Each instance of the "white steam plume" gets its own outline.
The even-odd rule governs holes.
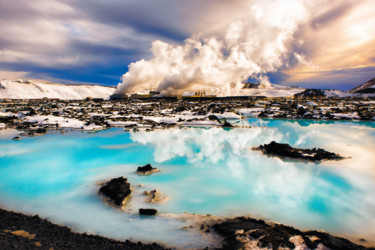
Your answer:
[[[129,71],[122,76],[123,83],[119,83],[116,93],[121,94],[125,93],[129,94],[151,89],[160,91],[162,95],[179,95],[185,92],[193,92],[201,89],[207,93],[221,95],[234,95],[243,87],[241,83],[250,77],[255,77],[262,80],[265,73],[275,71],[280,68],[292,53],[291,47],[294,35],[301,20],[306,17],[306,8],[301,1],[279,1],[247,1],[246,6],[247,15],[231,22],[225,29],[217,31],[211,34],[195,34],[188,38],[183,45],[175,45],[160,41],[153,41],[151,50],[154,58],[147,60],[142,60],[129,64]]]

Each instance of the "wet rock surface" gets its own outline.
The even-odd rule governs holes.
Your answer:
[[[152,165],[148,164],[144,166],[140,166],[138,167],[136,172],[139,174],[147,175],[152,173],[155,172],[159,172],[160,170],[151,166]]]
[[[99,194],[103,195],[108,199],[109,203],[113,204],[114,206],[119,207],[123,206],[126,199],[131,193],[131,189],[129,184],[126,178],[122,177],[117,177],[119,178],[114,178],[104,184],[99,190]]]
[[[122,242],[94,235],[90,235],[72,232],[68,227],[56,225],[38,216],[30,216],[4,210],[0,208],[0,248],[3,249],[72,249],[128,249],[132,250],[151,249],[165,249],[164,247],[155,243],[151,244],[144,244],[140,242],[136,243],[127,240]]]
[[[231,124],[231,123],[225,120],[224,120],[222,124],[222,127],[227,128],[235,127]]]
[[[302,160],[312,161],[335,160],[341,160],[345,158],[335,153],[326,151],[326,150],[318,148],[308,149],[304,149],[294,148],[287,144],[279,143],[272,141],[271,143],[262,145],[252,149],[262,151],[265,155],[276,156],[283,158],[304,159]]]
[[[142,215],[146,215],[151,216],[156,215],[158,211],[156,209],[148,208],[140,208],[139,210],[139,214]]]
[[[262,220],[258,220],[244,217],[236,217],[238,218],[229,219],[219,222],[210,226],[213,230],[224,238],[223,249],[248,249],[255,248],[282,249],[286,248],[293,249],[296,247],[297,242],[304,244],[307,248],[314,249],[325,246],[330,249],[344,250],[369,249],[374,249],[358,245],[346,239],[334,236],[324,232],[312,231],[303,232],[295,228],[279,224],[269,224]],[[296,238],[300,238],[296,242]]]

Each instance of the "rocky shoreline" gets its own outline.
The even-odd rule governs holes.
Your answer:
[[[208,235],[209,234],[214,238],[222,238],[222,249],[322,249],[359,250],[372,249],[354,243],[344,238],[333,236],[327,233],[313,230],[307,231],[302,231],[289,226],[246,217],[224,218],[208,215],[207,216],[192,214],[185,214],[185,216],[189,216],[196,222],[184,228],[183,230],[190,230],[194,229],[197,233]],[[104,194],[109,199],[109,203],[115,208],[119,206],[125,206],[125,202],[131,191],[130,185],[125,177],[118,177],[107,181],[99,190],[99,195]],[[158,211],[153,208],[139,208],[139,214],[145,216],[157,216]],[[138,167],[138,170],[143,168],[148,170],[157,169],[148,164],[143,167]],[[290,146],[286,144],[277,144],[275,147],[283,146],[290,150]],[[327,153],[330,158],[333,153]],[[362,242],[367,242],[363,238]],[[104,188],[107,192],[103,192]]]
[[[354,243],[344,238],[333,236],[325,232],[313,231],[302,231],[289,226],[273,223],[268,223],[262,220],[257,220],[252,218],[242,217],[238,217],[234,218],[230,218],[212,225],[209,227],[224,238],[222,249],[275,249],[315,249],[360,250],[370,249],[374,250],[375,248],[368,248]]]
[[[31,100],[0,100],[0,128],[15,128],[24,132],[22,136],[44,135],[48,130],[57,130],[63,132],[67,128],[88,131],[105,129],[111,127],[121,127],[127,130],[137,131],[143,129],[148,131],[176,126],[215,126],[229,128],[237,126],[228,120],[239,120],[245,117],[251,117],[287,119],[308,119],[318,121],[322,120],[375,121],[375,100],[370,98],[315,98],[309,99],[287,98],[243,97],[235,97],[231,98],[216,98],[212,99],[206,98],[185,99],[181,100],[170,98],[156,98],[125,100],[59,100],[53,99]]]
[[[200,226],[201,232],[205,234],[217,234],[223,238],[222,247],[216,249],[295,249],[310,249],[355,250],[374,250],[375,248],[368,248],[364,246],[356,244],[344,238],[333,236],[325,232],[311,231],[301,231],[292,227],[263,221],[246,217],[237,217],[235,218],[226,218],[207,220],[207,217]],[[85,233],[78,233],[74,232],[68,227],[54,224],[47,220],[41,218],[37,215],[32,216],[5,210],[0,208],[0,246],[4,249],[129,249],[133,250],[150,249],[171,249],[156,243],[147,244],[140,242],[136,243],[128,240],[120,241],[115,240],[96,235],[89,235]],[[201,216],[196,215],[197,219]]]
[[[134,250],[149,249],[153,249],[157,250],[162,249],[166,249],[165,247],[155,243],[149,244],[145,244],[140,242],[136,243],[128,240],[122,241],[118,241],[95,235],[91,235],[73,232],[71,229],[65,226],[59,226],[39,217],[38,215],[32,216],[0,209],[0,249],[85,249],[129,249]]]

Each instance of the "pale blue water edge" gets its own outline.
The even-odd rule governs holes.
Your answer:
[[[126,132],[121,129],[112,129],[95,133],[73,132],[64,135],[56,133],[38,137],[23,138],[20,142],[0,138],[0,206],[17,211],[39,215],[72,227],[79,231],[91,232],[118,239],[132,238],[138,240],[166,242],[177,246],[194,247],[204,246],[208,240],[201,235],[179,229],[188,223],[168,216],[158,216],[149,220],[135,214],[140,207],[156,207],[161,214],[180,214],[184,212],[225,216],[247,215],[271,220],[304,229],[318,229],[355,238],[364,237],[370,240],[375,238],[375,131],[373,122],[319,122],[304,120],[295,121],[254,119],[233,121],[245,125],[252,124],[252,128],[223,129],[215,127],[209,128],[177,128],[147,132]],[[273,140],[304,148],[318,147],[353,158],[341,161],[323,162],[319,164],[294,161],[284,161],[278,158],[270,158],[250,149]],[[121,212],[106,206],[96,194],[99,187],[96,182],[120,176],[126,176],[134,188],[133,197],[129,208],[134,214]],[[167,203],[160,205],[151,205],[144,202],[141,192],[157,188],[171,198]],[[135,173],[136,167],[149,163],[162,171],[149,176],[139,176]],[[144,187],[135,187],[142,183]]]

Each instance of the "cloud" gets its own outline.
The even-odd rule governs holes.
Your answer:
[[[13,3],[5,0],[0,0],[0,24],[2,28],[0,35],[0,66],[2,70],[13,71],[31,71],[35,75],[52,78],[58,76],[53,72],[62,72],[66,80],[79,80],[87,81],[88,77],[93,79],[96,74],[98,82],[103,81],[103,76],[97,76],[96,72],[106,70],[107,80],[112,86],[117,82],[121,72],[116,70],[121,66],[122,72],[130,62],[149,55],[148,50],[152,41],[158,39],[174,40],[168,36],[180,36],[176,34],[162,34],[159,30],[151,34],[133,25],[130,21],[115,26],[115,16],[109,10],[107,14],[110,21],[107,22],[96,16],[94,10],[103,10],[103,6],[95,2],[89,3],[93,6],[82,6],[76,1],[49,1],[43,0],[29,1],[21,0]],[[119,7],[123,1],[113,1],[112,11]],[[90,67],[91,77],[87,74],[81,74],[81,71]],[[150,20],[144,17],[145,26]],[[128,1],[126,5],[133,6],[132,2]],[[153,11],[148,8],[148,12]],[[108,7],[112,5],[107,3]]]
[[[180,63],[185,64],[184,69],[175,69],[180,73],[168,74],[155,82],[163,82],[164,90],[168,92],[172,81],[179,76],[187,76],[174,91],[180,91],[184,84],[193,87],[195,78],[207,78],[198,85],[207,84],[211,90],[219,89],[223,94],[233,88],[225,86],[221,82],[227,81],[227,85],[237,86],[237,83],[248,76],[271,75],[279,75],[284,77],[274,79],[276,83],[293,84],[309,83],[312,75],[317,79],[331,71],[359,68],[366,69],[375,65],[373,44],[375,37],[373,30],[375,23],[375,14],[370,0],[319,0],[315,1],[301,0],[276,1],[242,0],[192,0],[186,1],[164,0],[132,1],[128,0],[89,1],[58,0],[54,1],[40,0],[30,1],[24,0],[12,1],[0,0],[0,24],[2,28],[0,35],[0,70],[13,71],[30,71],[33,75],[77,81],[105,82],[114,85],[122,74],[128,70],[127,65],[142,59],[152,68],[153,59],[158,58],[157,48],[164,44],[171,50],[178,48],[186,50],[186,57],[176,57]],[[210,52],[211,59],[207,57],[198,63],[195,46]],[[215,60],[223,66],[217,68],[218,76],[214,77],[206,71],[216,67],[214,63],[206,63],[211,60]],[[214,39],[219,47],[212,48]],[[174,64],[164,62],[168,67]],[[196,67],[191,67],[192,63],[197,63]],[[241,66],[236,68],[231,62]],[[238,46],[237,52],[231,50]]]
[[[321,11],[316,14],[311,16],[308,21],[302,25],[296,39],[301,40],[302,43],[299,49],[312,64],[299,64],[283,72],[289,75],[288,82],[292,84],[299,83],[306,83],[321,82],[321,86],[329,77],[331,80],[325,84],[333,86],[336,84],[340,85],[344,80],[348,85],[348,73],[357,71],[361,71],[364,74],[360,82],[352,82],[351,84],[358,84],[363,82],[374,76],[372,69],[375,65],[371,59],[375,54],[375,49],[372,45],[375,41],[375,34],[373,30],[375,23],[374,9],[370,8],[372,2],[368,1],[331,1],[332,4],[324,7]],[[361,78],[352,74],[350,78]],[[346,72],[346,74],[337,74],[340,72]],[[332,79],[335,76],[336,80]]]
[[[278,72],[288,76],[282,83],[297,84],[319,82],[315,79],[325,80],[329,74],[340,78],[324,83],[333,85],[340,82],[344,76],[336,73],[341,70],[349,72],[354,68],[361,68],[365,70],[375,65],[369,56],[375,54],[373,45],[375,37],[371,28],[375,25],[374,11],[368,8],[370,1],[343,1],[332,0],[327,5],[325,1],[305,1],[301,0],[287,1],[255,1],[236,1],[233,5],[242,5],[242,9],[220,17],[225,19],[224,25],[205,33],[197,33],[186,39],[183,45],[177,45],[160,41],[154,41],[151,50],[153,57],[149,60],[141,60],[129,65],[129,71],[123,75],[123,81],[118,86],[117,93],[132,93],[153,88],[167,95],[200,90],[219,95],[235,95],[241,87],[241,83],[249,78],[265,79],[262,76]]]
[[[21,71],[0,71],[0,78],[13,80],[26,77],[29,75],[29,72]]]
[[[257,75],[275,71],[283,65],[283,59],[287,57],[290,50],[288,47],[291,43],[299,22],[303,19],[305,10],[303,5],[296,1],[273,1],[271,9],[269,4],[254,0],[247,8],[248,15],[240,19],[232,21],[228,27],[208,34],[195,34],[188,38],[183,45],[176,45],[158,41],[153,42],[151,50],[154,57],[149,61],[142,60],[129,65],[129,70],[123,77],[123,82],[118,87],[118,93],[127,93],[138,92],[152,87],[164,94],[182,94],[187,91],[204,90],[213,94],[226,95],[232,95],[242,87],[241,83],[249,77],[257,77]],[[294,9],[296,11],[290,14],[290,9]]]

